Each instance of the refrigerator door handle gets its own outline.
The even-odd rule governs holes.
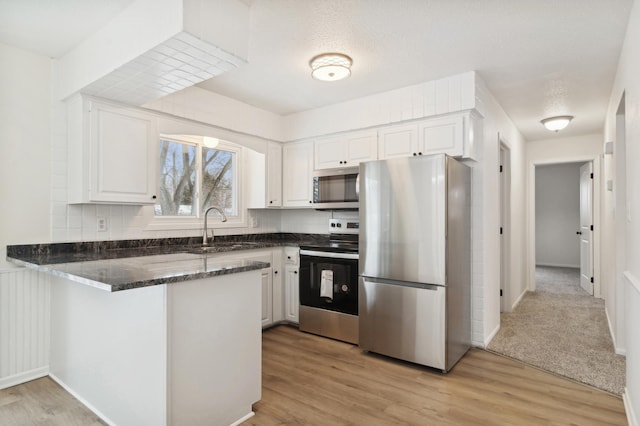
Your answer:
[[[380,278],[363,275],[361,277],[367,281],[372,282],[404,287],[408,287],[436,291],[440,288],[446,286],[437,285],[433,284],[402,281]]]

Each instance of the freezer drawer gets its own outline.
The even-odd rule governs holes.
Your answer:
[[[435,368],[446,370],[446,325],[445,321],[446,287],[431,285],[416,287],[399,283],[360,277],[359,282],[359,345],[362,349]]]

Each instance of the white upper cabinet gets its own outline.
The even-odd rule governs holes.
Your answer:
[[[379,155],[381,159],[397,157],[427,155],[444,153],[454,157],[475,158],[476,139],[481,135],[480,120],[472,111],[427,119],[403,125],[391,126],[379,129]]]
[[[91,99],[78,97],[68,102],[68,169],[69,203],[154,204],[156,199],[157,179],[156,180],[158,139],[157,118],[142,111]]]
[[[295,143],[285,144],[282,149],[282,154],[283,170],[282,174],[283,182],[283,207],[312,207],[313,142],[305,142],[303,143]]]
[[[418,150],[418,129],[416,124],[409,124],[407,125],[399,125],[391,126],[379,129],[378,134],[379,155],[381,159],[410,156]]]
[[[435,118],[418,123],[418,155],[427,155],[441,153],[446,153],[451,156],[463,156],[463,138],[464,121],[462,116],[453,116],[451,117]]]
[[[270,142],[268,146],[267,159],[267,182],[266,207],[282,207],[282,147],[279,143]]]
[[[342,135],[325,138],[317,140],[314,145],[315,170],[350,167],[357,167],[360,162],[375,160],[377,159],[377,133],[373,131],[365,132],[354,132]]]

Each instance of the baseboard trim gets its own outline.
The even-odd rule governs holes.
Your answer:
[[[511,307],[511,311],[513,311],[519,304],[520,303],[527,292],[528,290],[525,289],[516,300]]]
[[[239,419],[230,425],[231,426],[235,426],[239,425],[255,415],[255,412],[251,411],[251,412]]]
[[[627,419],[629,426],[640,426],[638,423],[637,417],[632,406],[629,395],[629,391],[627,387],[625,387],[625,390],[622,396],[626,414]]]
[[[500,324],[498,324],[495,328],[489,335],[485,340],[483,343],[483,348],[487,348],[490,343],[497,333],[499,332],[500,328]]]
[[[9,376],[0,379],[0,390],[14,386],[47,376],[49,373],[49,368],[50,367],[46,366]]]
[[[91,411],[106,423],[111,426],[116,426],[116,423],[111,420],[90,403],[78,394],[58,377],[51,373],[48,375],[58,384]]]
[[[605,305],[605,312],[608,325],[610,334],[613,344],[615,352],[618,355],[626,356],[626,349],[618,347],[618,346],[610,319],[609,313]]]

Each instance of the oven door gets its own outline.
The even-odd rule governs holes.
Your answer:
[[[300,250],[300,265],[299,288],[300,305],[318,308],[354,315],[358,315],[358,253],[342,253]]]

